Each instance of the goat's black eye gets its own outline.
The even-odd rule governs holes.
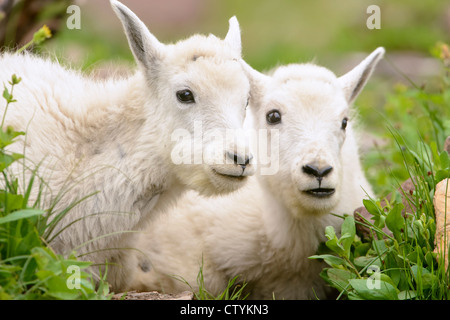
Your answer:
[[[269,124],[276,124],[280,122],[281,122],[281,115],[279,111],[277,110],[270,110],[266,115],[266,119]]]
[[[179,102],[188,104],[189,103],[195,103],[195,101],[193,93],[189,89],[185,89],[176,92],[176,95]]]
[[[342,121],[341,125],[341,129],[344,130],[346,129],[348,123],[348,119],[346,116]]]

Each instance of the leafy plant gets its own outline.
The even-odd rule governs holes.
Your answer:
[[[19,49],[18,48],[17,53],[19,53],[25,50],[31,46],[34,45],[38,45],[42,43],[47,39],[51,38],[52,34],[49,28],[45,25],[44,26],[40,28],[37,32],[34,33],[33,37],[29,42]]]
[[[402,91],[395,99],[391,97],[390,104],[412,107],[411,101],[419,106],[424,117],[410,114],[402,127],[389,126],[397,152],[388,154],[395,168],[391,171],[393,184],[398,187],[400,181],[410,177],[415,189],[407,194],[403,191],[395,191],[390,201],[382,202],[378,199],[364,200],[364,206],[372,218],[358,222],[351,216],[344,217],[339,236],[333,227],[327,227],[325,233],[327,240],[323,250],[310,259],[323,259],[329,267],[322,270],[321,277],[340,292],[338,298],[371,300],[386,299],[393,300],[416,299],[450,299],[449,271],[444,268],[443,257],[436,256],[434,238],[436,229],[433,199],[436,183],[450,176],[450,164],[448,152],[438,150],[450,133],[448,117],[450,101],[449,61],[448,46],[440,44],[440,48],[448,55],[439,55],[444,62],[445,72],[439,93],[427,93],[421,88],[416,87]],[[363,239],[356,234],[356,222],[371,230],[371,239]],[[415,210],[409,213],[405,209],[405,203]]]
[[[4,85],[3,96],[6,102],[5,110],[0,127],[0,167],[3,185],[0,189],[0,299],[108,299],[109,288],[103,278],[96,287],[91,274],[84,271],[91,263],[77,260],[73,254],[67,258],[56,254],[48,247],[43,237],[49,225],[42,222],[47,221],[45,212],[37,207],[29,206],[29,198],[34,179],[33,174],[24,193],[20,193],[18,179],[8,171],[9,167],[17,161],[23,159],[23,155],[9,152],[6,147],[14,143],[17,137],[25,135],[24,132],[15,131],[12,127],[3,128],[8,107],[16,101],[13,96],[14,87],[20,83],[21,79],[14,74],[9,82],[10,90]]]
[[[179,276],[173,276],[178,280],[188,285],[191,290],[194,294],[195,300],[244,300],[248,297],[248,293],[246,294],[244,290],[246,286],[246,283],[240,283],[238,280],[240,276],[236,276],[228,281],[227,286],[221,293],[216,296],[211,293],[205,288],[203,272],[203,257],[202,259],[202,264],[200,267],[197,277],[197,282],[198,290],[194,289],[185,279]]]

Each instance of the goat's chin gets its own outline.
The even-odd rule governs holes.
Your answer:
[[[302,191],[298,191],[295,198],[296,203],[297,201],[297,206],[301,208],[301,212],[310,215],[318,215],[329,214],[335,208],[338,203],[339,198],[338,194],[338,190],[336,190],[328,195],[316,195],[306,192]]]
[[[241,188],[247,182],[248,178],[247,172],[243,173],[241,168],[236,168],[236,166],[220,167],[211,166],[206,172],[208,176],[209,181],[211,185],[203,191],[204,192],[199,191],[201,194],[210,196],[219,195],[224,195],[235,191]]]
[[[211,183],[212,184],[203,186],[204,187],[198,186],[194,187],[195,189],[200,195],[210,197],[226,195],[240,189],[244,184],[247,179],[244,179],[242,182],[238,183],[233,183],[217,181],[211,181]]]
[[[235,191],[244,186],[248,179],[248,175],[241,175],[243,169],[236,170],[236,168],[224,166],[220,168],[215,166],[202,165],[200,166],[194,166],[180,172],[177,175],[179,179],[188,189],[192,189],[204,196],[214,196],[225,195]]]

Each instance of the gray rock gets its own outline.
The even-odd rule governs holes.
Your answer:
[[[176,294],[163,294],[155,291],[149,292],[143,292],[131,291],[124,293],[119,293],[112,296],[112,300],[193,300],[194,296],[192,292],[186,291]]]

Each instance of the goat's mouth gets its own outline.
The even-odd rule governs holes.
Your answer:
[[[331,188],[314,188],[316,189],[312,189],[303,191],[305,193],[311,196],[318,198],[326,198],[331,196],[335,193],[335,189]]]
[[[224,173],[218,172],[217,170],[213,169],[212,168],[212,172],[219,176],[229,179],[240,181],[244,180],[248,177],[241,174],[242,175],[236,175]]]

